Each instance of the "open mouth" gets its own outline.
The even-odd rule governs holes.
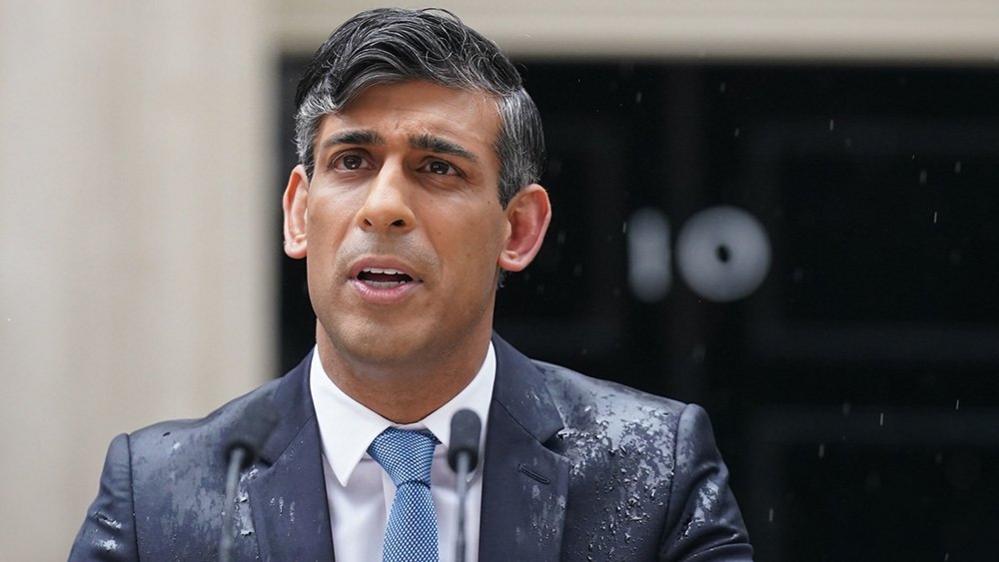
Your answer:
[[[379,268],[370,267],[362,269],[358,274],[356,278],[360,281],[373,288],[382,289],[394,288],[403,285],[416,282],[412,277],[404,272],[398,270],[387,268]]]

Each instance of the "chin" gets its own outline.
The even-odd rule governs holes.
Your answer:
[[[341,326],[329,335],[334,348],[340,353],[354,361],[374,365],[391,365],[419,360],[420,356],[432,351],[432,343],[426,336],[432,328],[427,327],[413,328],[390,327],[368,323]]]

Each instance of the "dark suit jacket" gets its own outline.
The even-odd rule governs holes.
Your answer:
[[[561,367],[529,360],[501,339],[494,336],[497,370],[485,445],[479,559],[484,562],[579,560],[750,560],[752,550],[705,412],[699,407],[645,394],[618,384],[592,379]],[[234,559],[285,562],[332,561],[334,557],[318,427],[308,385],[309,356],[296,369],[198,420],[165,422],[114,438],[109,448],[98,494],[73,545],[70,561],[205,561],[216,560],[224,499],[225,459],[220,447],[251,400],[267,392],[282,416],[257,462],[242,473],[234,512],[237,522]]]

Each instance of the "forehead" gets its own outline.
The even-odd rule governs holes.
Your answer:
[[[494,97],[485,92],[451,88],[423,81],[410,81],[399,83],[381,84],[368,87],[353,99],[341,110],[324,117],[317,140],[321,141],[333,133],[348,129],[370,129],[392,143],[393,137],[430,134],[452,139],[484,158],[491,156],[499,130],[500,120],[497,104]]]

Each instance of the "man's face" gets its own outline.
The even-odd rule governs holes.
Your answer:
[[[294,194],[286,194],[285,215],[299,213],[304,218],[297,241],[306,255],[310,297],[321,326],[337,352],[370,364],[391,365],[419,360],[421,356],[446,353],[473,334],[490,333],[498,261],[512,229],[498,198],[499,163],[494,148],[500,125],[495,102],[482,93],[452,89],[424,82],[415,81],[369,87],[338,113],[323,118],[315,142],[315,169],[311,181],[303,180]]]

